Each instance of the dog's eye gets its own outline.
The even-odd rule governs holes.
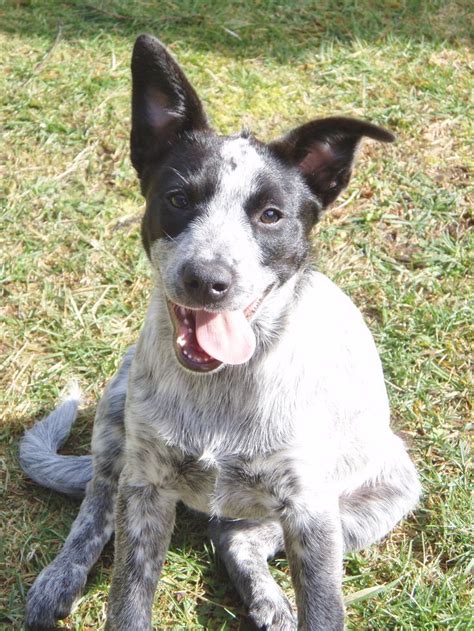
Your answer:
[[[166,196],[171,205],[177,208],[181,209],[187,207],[189,202],[185,194],[181,192],[177,191],[173,191]]]
[[[280,211],[274,208],[267,208],[260,216],[260,221],[265,224],[272,224],[277,223],[281,219],[282,215]]]

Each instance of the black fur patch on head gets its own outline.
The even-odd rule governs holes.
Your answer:
[[[244,209],[252,224],[254,237],[258,244],[263,264],[272,268],[282,284],[289,279],[299,268],[307,257],[309,250],[309,235],[319,208],[318,202],[302,181],[299,173],[294,169],[280,163],[271,155],[266,146],[254,141],[264,161],[265,168],[258,174],[246,199]],[[282,216],[275,224],[267,225],[260,220],[261,213],[267,209],[274,210]]]
[[[194,134],[190,134],[177,142],[164,161],[153,168],[149,167],[147,174],[147,204],[142,223],[142,241],[149,256],[152,242],[160,238],[174,239],[195,219],[203,212],[205,205],[215,193],[218,184],[220,169],[219,150],[222,140],[210,131]],[[187,205],[181,208],[175,208],[168,197],[174,191],[178,191],[186,197]]]

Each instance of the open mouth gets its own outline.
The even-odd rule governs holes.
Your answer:
[[[174,343],[176,355],[180,363],[189,370],[196,372],[210,372],[215,370],[223,364],[242,364],[249,360],[255,349],[255,335],[249,323],[258,308],[271,289],[269,286],[262,296],[253,301],[248,307],[240,311],[214,312],[183,307],[167,299],[168,308],[174,328]]]

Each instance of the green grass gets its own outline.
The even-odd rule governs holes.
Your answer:
[[[145,30],[159,35],[177,55],[205,101],[214,124],[224,133],[248,126],[261,138],[270,138],[311,117],[339,113],[361,116],[389,127],[399,136],[394,146],[365,145],[351,187],[315,232],[315,257],[320,268],[348,292],[365,313],[381,352],[392,402],[394,427],[408,441],[426,490],[420,509],[379,545],[347,558],[345,586],[349,630],[466,630],[471,623],[469,575],[473,568],[469,463],[469,364],[472,335],[469,295],[472,290],[472,221],[470,193],[470,126],[472,14],[467,0],[332,0],[209,2],[197,0],[81,1],[23,0],[1,3],[3,150],[5,173],[2,194],[2,442],[3,496],[1,510],[3,565],[0,583],[1,629],[21,629],[26,592],[41,568],[55,556],[77,511],[77,503],[37,487],[20,473],[16,451],[22,431],[53,406],[64,383],[78,376],[88,399],[67,450],[87,452],[95,402],[126,348],[138,335],[150,286],[148,267],[139,242],[139,220],[143,205],[128,157],[129,109],[129,57],[135,35]],[[205,536],[205,520],[182,511],[157,595],[154,621],[174,629],[243,629],[243,608]],[[113,554],[110,545],[91,577],[84,596],[66,623],[75,630],[102,629]],[[287,564],[280,558],[271,568],[279,582],[291,593]]]

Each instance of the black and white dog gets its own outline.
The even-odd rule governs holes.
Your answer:
[[[362,548],[382,538],[416,504],[420,491],[417,475],[403,444],[389,429],[389,409],[382,370],[374,342],[357,308],[329,279],[309,267],[310,232],[316,221],[349,181],[355,150],[364,135],[386,143],[394,140],[390,132],[363,121],[337,117],[311,121],[266,145],[248,133],[220,137],[209,126],[199,98],[176,62],[155,37],[139,36],[132,57],[133,81],[131,155],[147,203],[141,234],[156,279],[149,309],[137,346],[129,351],[98,406],[92,440],[92,459],[59,456],[56,452],[75,417],[79,397],[74,392],[51,415],[26,433],[21,446],[21,464],[28,475],[50,489],[86,495],[75,523],[58,557],[39,576],[28,595],[27,624],[30,629],[48,629],[69,613],[105,543],[115,530],[115,560],[106,629],[117,631],[141,631],[150,629],[153,597],[172,533],[177,501],[210,515],[212,539],[256,626],[269,630],[342,630],[344,621],[341,581],[343,552]],[[287,552],[296,598],[297,616],[268,571],[267,560],[283,548]]]

